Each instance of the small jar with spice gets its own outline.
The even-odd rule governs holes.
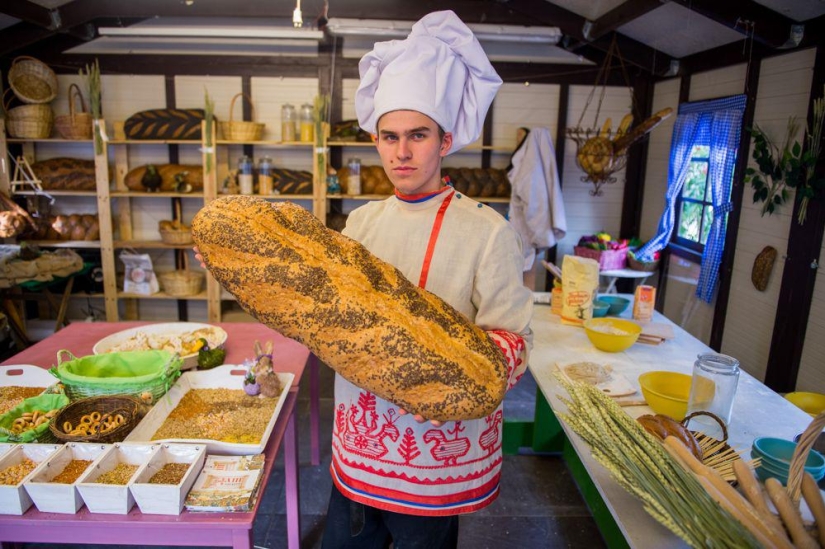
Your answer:
[[[249,195],[253,194],[253,163],[251,157],[244,155],[238,160],[238,181],[240,189],[240,194],[245,195]]]
[[[259,161],[258,174],[258,191],[260,195],[267,196],[273,194],[272,160],[270,156],[265,156]]]
[[[281,141],[286,142],[292,142],[296,141],[296,126],[297,118],[294,106],[290,104],[283,104],[281,111]]]
[[[307,103],[306,103],[301,106],[300,117],[300,142],[313,142],[314,138],[314,125],[313,106]]]
[[[361,164],[359,158],[352,158],[348,160],[347,195],[361,195]]]

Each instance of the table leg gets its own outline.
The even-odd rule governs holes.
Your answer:
[[[23,321],[14,302],[7,298],[3,298],[3,310],[7,317],[9,324],[17,337],[16,341],[18,349],[22,350],[31,345],[31,341],[28,337]]]
[[[319,422],[320,410],[320,406],[319,402],[320,396],[320,368],[318,358],[312,353],[309,358],[310,374],[310,412],[311,444],[311,463],[314,467],[320,464]]]
[[[233,536],[232,543],[233,549],[253,549],[253,533],[251,529],[247,530],[236,530],[232,532]]]
[[[300,508],[298,492],[299,488],[298,445],[298,435],[296,427],[296,413],[294,409],[289,419],[283,441],[284,447],[285,485],[288,549],[300,549],[301,530],[300,525]]]
[[[66,283],[66,284],[57,314],[55,332],[59,331],[63,325],[68,326],[68,321],[66,321],[66,314],[70,296],[73,288],[74,277],[70,277]]]
[[[617,281],[618,277],[609,277],[609,283],[604,293],[608,294],[617,293],[615,286]]]

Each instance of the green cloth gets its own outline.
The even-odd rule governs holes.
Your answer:
[[[58,356],[58,365],[49,371],[63,382],[71,384],[90,383],[97,385],[119,385],[128,384],[136,386],[147,384],[160,378],[176,378],[180,368],[181,362],[178,356],[164,350],[150,350],[146,351],[128,351],[76,357],[67,351],[59,351]],[[72,358],[64,361],[64,353]]]
[[[38,410],[45,412],[56,409],[59,409],[69,404],[69,398],[61,394],[46,394],[29,398],[24,400],[14,408],[0,417],[0,442],[18,442],[27,443],[36,442],[42,437],[47,434],[49,427],[49,422],[45,422],[34,429],[28,430],[16,435],[10,433],[14,420],[20,417],[23,413]]]

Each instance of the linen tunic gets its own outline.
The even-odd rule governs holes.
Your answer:
[[[489,505],[497,497],[500,474],[503,412],[501,405],[489,416],[476,420],[448,422],[436,428],[429,421],[419,424],[409,415],[399,416],[398,407],[335,375],[335,413],[331,473],[336,486],[347,498],[381,509],[416,515],[441,516],[471,512]],[[400,269],[414,284],[419,281],[430,236],[439,209],[446,198],[451,196],[430,262],[426,287],[491,334],[508,359],[510,388],[526,370],[532,310],[531,292],[521,282],[522,255],[518,237],[508,223],[496,212],[448,188],[436,196],[415,204],[392,198],[366,204],[350,214],[344,234],[361,242],[369,251]]]

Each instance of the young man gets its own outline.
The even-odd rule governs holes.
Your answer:
[[[501,82],[471,31],[451,11],[431,13],[415,24],[407,40],[379,43],[360,62],[361,83],[356,94],[356,109],[361,127],[377,135],[377,148],[384,168],[396,190],[394,197],[366,204],[350,214],[344,234],[362,243],[375,255],[399,268],[407,278],[437,295],[491,334],[509,361],[509,387],[525,372],[532,310],[531,292],[522,284],[522,255],[517,234],[499,214],[442,184],[441,158],[478,139],[487,111]],[[334,481],[323,544],[324,549],[347,547],[384,547],[391,539],[395,549],[456,547],[459,515],[486,507],[497,497],[501,463],[502,408],[479,420],[438,422],[412,415],[337,376],[335,383],[336,404],[331,471]]]

